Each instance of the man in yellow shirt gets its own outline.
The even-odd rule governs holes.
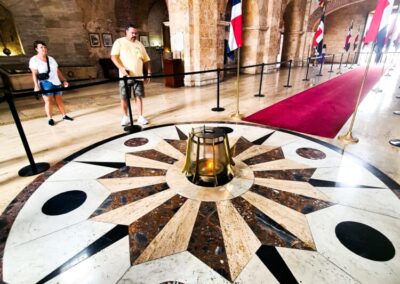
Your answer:
[[[113,62],[119,70],[119,75],[121,78],[125,76],[133,77],[136,76],[143,76],[143,66],[147,71],[147,75],[151,75],[151,70],[150,59],[143,44],[137,40],[138,32],[134,25],[129,24],[126,29],[126,35],[116,40],[112,47],[111,54],[111,58]],[[149,123],[143,115],[143,108],[144,88],[143,79],[140,80],[128,80],[129,92],[133,93],[137,106],[139,116],[138,119],[138,123],[143,125]],[[123,80],[119,82],[121,99],[121,105],[123,112],[123,116],[121,122],[122,127],[130,123],[129,122],[127,108],[127,96]]]

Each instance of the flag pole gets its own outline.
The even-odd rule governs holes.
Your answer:
[[[240,46],[238,49],[237,66],[237,72],[236,89],[236,95],[237,99],[236,104],[236,112],[230,116],[233,118],[236,119],[242,119],[242,114],[240,114],[239,109],[239,88],[240,70]]]
[[[355,108],[353,113],[352,118],[348,132],[346,134],[338,136],[338,140],[339,140],[345,143],[358,143],[359,139],[355,137],[353,137],[352,132],[352,131],[357,113],[363,89],[364,84],[368,73],[369,67],[376,43],[374,42],[370,53],[369,56],[367,64],[362,81],[359,91]]]

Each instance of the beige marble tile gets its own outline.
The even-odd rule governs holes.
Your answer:
[[[171,198],[176,194],[176,191],[172,189],[168,189],[158,193],[142,199],[100,215],[93,218],[90,220],[101,222],[119,224],[125,225],[129,225],[166,201]]]
[[[248,263],[257,250],[261,245],[261,243],[246,223],[233,206],[230,201],[223,201],[217,203],[218,214],[219,218],[228,260],[229,267],[232,279],[236,278]]]
[[[252,165],[250,167],[252,170],[257,171],[263,170],[266,171],[278,170],[297,169],[305,169],[312,168],[311,166],[300,163],[286,159],[279,159],[281,160],[276,160],[258,164]]]
[[[327,197],[324,193],[320,191],[307,182],[293,181],[273,179],[255,178],[255,184],[261,185],[267,187],[297,194],[314,198],[327,201],[331,201],[331,199]]]
[[[267,215],[272,219],[283,227],[290,232],[296,236],[309,246],[315,249],[315,246],[311,232],[309,228],[308,222],[306,216],[292,209],[265,198],[255,193],[249,191],[242,195],[243,198]]]
[[[187,200],[180,209],[167,224],[156,237],[136,260],[134,264],[138,264],[163,257],[178,253],[186,250],[192,233],[193,228],[201,202],[194,200]]]
[[[126,157],[126,165],[132,167],[152,168],[159,169],[164,169],[168,170],[171,166],[171,164],[165,163],[158,161],[141,157],[135,155],[127,154]]]
[[[161,183],[164,183],[166,180],[165,176],[149,176],[147,177],[134,177],[120,178],[102,179],[98,179],[99,182],[103,185],[111,192],[116,192],[125,190],[153,185]]]
[[[246,160],[246,159],[254,157],[254,156],[268,152],[278,147],[271,146],[257,145],[253,145],[253,146],[247,149],[235,157],[236,159],[241,160]]]
[[[176,160],[180,160],[184,158],[186,156],[181,153],[181,152],[171,145],[164,140],[161,140],[156,146],[154,149],[167,155],[176,159]]]
[[[235,280],[235,284],[245,284],[249,283],[256,284],[264,284],[266,283],[277,284],[279,283],[273,275],[259,258],[257,255],[254,255],[244,269]]]

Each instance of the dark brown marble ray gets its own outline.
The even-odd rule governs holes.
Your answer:
[[[232,200],[233,205],[249,226],[263,245],[283,247],[308,250],[314,250],[284,228],[255,207],[241,197],[239,197]]]
[[[254,192],[262,196],[272,200],[278,203],[295,210],[304,214],[313,212],[335,205],[332,203],[317,199],[288,192],[259,185],[254,184],[250,189],[250,191]]]
[[[167,171],[168,170],[158,169],[149,168],[133,167],[126,166],[103,176],[98,179],[102,179],[123,178],[132,177],[136,177],[155,176],[165,176]]]
[[[131,263],[133,265],[135,261],[141,254],[145,249],[151,242],[160,232],[175,214],[181,207],[187,199],[179,195],[175,195],[175,196],[168,200],[164,203],[151,211],[131,224],[129,227],[130,253],[130,257]]]
[[[296,169],[282,170],[260,171],[254,171],[254,176],[257,178],[267,178],[283,180],[299,181],[308,182],[316,170],[316,168],[311,168],[309,169]]]
[[[147,144],[149,140],[146,138],[142,137],[138,137],[136,138],[132,138],[124,142],[124,145],[130,147],[136,147],[141,146]]]
[[[272,161],[283,159],[285,158],[282,150],[281,147],[280,147],[264,153],[263,153],[248,159],[242,161],[248,165],[253,165],[262,163]]]
[[[244,137],[240,137],[237,141],[233,147],[231,147],[231,153],[232,157],[235,157],[249,148],[253,146],[253,143],[252,143],[245,138]]]
[[[321,160],[326,158],[326,154],[323,152],[317,149],[312,148],[308,148],[304,147],[305,148],[298,148],[296,151],[297,154],[302,157],[307,159],[316,160]]]
[[[121,191],[116,192],[111,194],[96,210],[90,217],[91,218],[100,215],[128,204],[168,189],[169,187],[167,183],[158,184],[137,188]]]
[[[200,207],[187,250],[214,270],[227,279],[231,281],[229,266],[221,229],[216,204],[213,202],[202,202]]]
[[[159,161],[165,163],[172,164],[176,162],[177,160],[163,153],[153,149],[149,149],[151,150],[138,151],[138,152],[129,153],[129,155],[137,156],[153,160]]]
[[[164,140],[179,151],[185,155],[186,155],[187,140],[180,140],[168,139],[164,139]]]
[[[52,166],[46,171],[40,175],[36,178],[18,194],[6,208],[0,217],[0,279],[0,283],[2,283],[3,275],[3,258],[5,245],[11,228],[18,214],[27,201],[36,190],[52,175],[69,162],[67,161],[62,161]]]

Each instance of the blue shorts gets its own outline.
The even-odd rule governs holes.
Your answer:
[[[59,89],[61,89],[61,85],[55,85],[53,84],[49,81],[40,81],[39,85],[40,85],[41,90]],[[61,90],[60,92],[55,91],[57,92],[53,92],[42,94],[42,96],[60,95],[62,94]]]

